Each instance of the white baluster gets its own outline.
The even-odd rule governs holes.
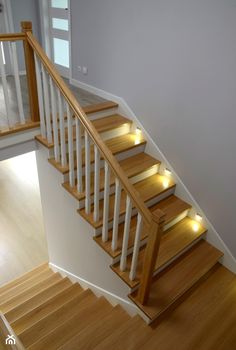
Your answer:
[[[113,224],[112,243],[112,251],[115,251],[117,248],[118,230],[119,221],[120,209],[120,205],[121,189],[121,185],[120,181],[116,178],[115,183],[115,198],[114,215]]]
[[[23,107],[22,96],[20,83],[19,72],[18,62],[17,57],[16,44],[15,42],[11,42],[12,57],[13,65],[14,80],[15,80],[16,91],[18,107],[20,119],[21,124],[24,124],[25,122],[25,117]]]
[[[82,145],[81,128],[81,124],[78,118],[78,117],[75,116],[76,126],[76,152],[77,170],[77,191],[80,193],[82,193],[83,189],[82,176]]]
[[[90,214],[91,210],[91,176],[90,157],[90,138],[86,130],[85,132],[85,210],[86,214]]]
[[[65,133],[65,127],[64,112],[64,108],[60,91],[57,89],[58,104],[59,116],[60,134],[61,155],[61,163],[62,167],[65,167],[67,165],[66,152]]]
[[[66,107],[68,124],[68,141],[69,159],[69,178],[70,186],[73,187],[75,186],[75,180],[74,161],[74,157],[73,138],[73,119],[68,103],[66,103]]]
[[[97,146],[95,144],[94,146],[94,156],[95,160],[94,167],[94,220],[96,223],[99,219],[99,203],[100,185],[100,154]]]
[[[126,207],[125,222],[123,238],[122,249],[120,264],[120,269],[121,271],[125,271],[126,267],[127,257],[128,243],[129,239],[130,225],[131,216],[132,208],[132,203],[129,196],[127,194],[126,203]]]
[[[103,219],[102,238],[103,242],[106,242],[108,239],[108,228],[109,210],[109,203],[110,185],[110,171],[108,163],[105,160],[105,171],[104,190],[104,202],[103,215]]]
[[[56,161],[59,162],[60,160],[60,149],[59,144],[58,127],[57,110],[56,106],[55,87],[52,79],[50,76],[50,83],[51,101],[52,114],[53,126],[53,133],[54,151],[54,156]]]
[[[4,63],[3,54],[1,45],[3,45],[1,41],[0,43],[0,72],[2,80],[3,89],[4,99],[6,110],[6,117],[8,125],[8,126],[12,126],[13,124],[11,121],[11,115],[10,102],[9,98],[7,82],[5,70]]]
[[[136,230],[135,237],[133,252],[131,267],[129,277],[132,282],[135,278],[136,276],[137,265],[138,261],[138,256],[139,252],[141,235],[142,231],[143,221],[142,216],[139,214],[138,214]]]
[[[51,120],[50,109],[49,98],[48,83],[48,79],[47,74],[45,70],[44,66],[42,66],[43,88],[44,103],[46,122],[47,140],[49,144],[52,143],[52,135]]]
[[[38,99],[39,103],[40,121],[41,134],[44,139],[46,138],[46,127],[45,123],[44,106],[43,98],[42,83],[41,73],[39,61],[35,53],[34,57],[35,57],[36,76],[37,84]]]

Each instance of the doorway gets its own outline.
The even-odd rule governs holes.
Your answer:
[[[53,62],[56,66],[60,74],[65,78],[69,78],[70,74],[70,12],[69,7],[70,5],[69,0],[49,0],[49,30],[50,38],[51,54],[51,58]]]

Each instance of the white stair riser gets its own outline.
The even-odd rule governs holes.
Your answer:
[[[145,203],[147,207],[153,206],[155,204],[174,193],[175,189],[175,187],[174,187],[170,189],[161,194],[146,202]],[[119,223],[123,223],[125,219],[125,214],[121,214],[119,218]],[[100,234],[101,234],[102,228],[103,227],[98,227],[100,228],[95,229],[95,234],[96,236]],[[132,209],[132,213],[131,215],[133,216],[137,214],[137,209],[135,208]],[[111,220],[108,225],[108,229],[111,229],[113,226],[113,220]]]
[[[121,152],[120,153],[115,155],[115,157],[118,161],[123,160],[138,154],[144,152],[145,147],[146,146],[141,144],[130,150]],[[69,177],[69,173],[65,174],[64,175],[64,182],[68,182]],[[50,152],[50,157],[48,158],[52,158],[54,156],[53,149],[51,149]],[[105,161],[101,160],[100,165],[101,168],[104,168],[104,162]],[[91,166],[91,172],[94,172],[94,163],[92,163]],[[83,168],[83,176],[84,174],[84,166]]]
[[[112,108],[102,111],[94,113],[89,114],[87,115],[90,120],[94,120],[99,119],[105,117],[107,117],[111,115],[119,113],[118,112],[118,107],[113,107],[115,108]]]
[[[159,165],[156,165],[152,167],[137,175],[129,178],[130,182],[133,184],[134,184],[147,178],[157,173],[159,168]],[[83,199],[79,201],[79,209],[80,209],[84,208],[85,204],[85,199]],[[110,185],[110,194],[113,194],[115,191],[115,185],[114,183],[111,187]],[[104,197],[104,192],[103,190],[100,192],[99,199],[103,199]],[[94,200],[94,196],[92,194],[91,198],[91,202],[92,204]]]
[[[165,226],[164,227],[164,231],[168,228],[172,227],[173,226],[183,219],[188,215],[189,210],[187,210],[177,216],[176,218],[172,220]],[[120,255],[113,259],[112,265],[120,261]],[[144,246],[146,244],[147,240],[148,239],[143,239],[141,242],[140,247]],[[128,251],[128,255],[132,253],[133,251],[133,247],[130,247]]]

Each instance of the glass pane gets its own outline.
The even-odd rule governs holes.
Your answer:
[[[55,63],[65,67],[69,68],[69,43],[68,41],[57,38],[53,38],[54,50],[54,61]]]
[[[68,29],[68,20],[64,19],[54,18],[52,18],[52,27],[55,29],[63,30],[68,31],[69,27]]]
[[[51,6],[54,8],[60,8],[64,9],[68,8],[68,0],[52,0],[51,2]]]

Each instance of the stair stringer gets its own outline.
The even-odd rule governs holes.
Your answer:
[[[124,98],[117,96],[105,91],[74,79],[70,79],[70,83],[75,86],[79,87],[92,93],[104,98],[119,103],[118,112],[133,121],[131,131],[134,130],[138,126],[141,130],[147,142],[145,150],[146,153],[161,161],[159,172],[162,176],[166,167],[171,170],[173,179],[176,184],[175,194],[183,200],[191,204],[192,208],[189,213],[189,217],[194,219],[197,212],[202,216],[202,225],[208,229],[208,233],[205,239],[211,244],[224,253],[224,255],[220,261],[223,265],[236,274],[236,260],[229,249],[220,236],[213,225],[204,213],[200,206],[194,198],[183,182],[160,149],[146,130],[133,111],[124,99]]]
[[[98,296],[103,295],[113,305],[120,304],[131,316],[139,314],[144,318],[143,313],[132,303],[128,297],[131,289],[109,268],[113,261],[111,257],[102,250],[92,238],[94,230],[77,212],[78,206],[78,201],[63,188],[62,184],[65,180],[64,176],[48,162],[50,152],[43,145],[39,144],[36,153],[36,157],[43,214],[45,231],[47,238],[49,257],[49,264],[54,271],[58,272],[74,281],[79,282],[85,289],[89,288]]]

